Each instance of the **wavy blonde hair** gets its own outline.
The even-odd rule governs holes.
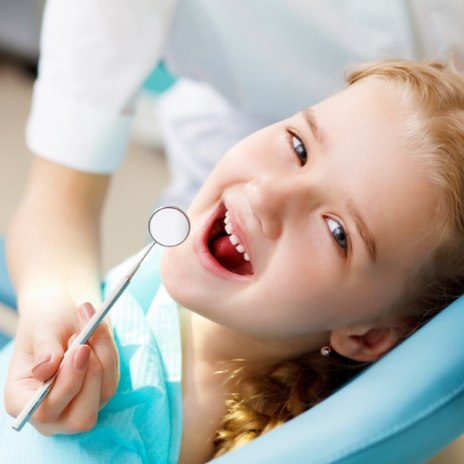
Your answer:
[[[452,67],[430,62],[383,61],[364,64],[353,69],[346,78],[348,85],[353,85],[368,79],[381,79],[400,88],[402,99],[401,111],[405,114],[403,128],[405,139],[410,143],[411,153],[425,163],[432,180],[442,189],[444,201],[440,212],[443,222],[440,226],[441,238],[439,245],[432,250],[406,285],[402,301],[395,305],[394,311],[402,311],[419,326],[464,292],[464,206],[464,77]],[[365,367],[365,364],[356,363],[339,357],[324,358],[318,353],[312,352],[268,367],[258,375],[253,375],[253,367],[246,364],[238,370],[237,390],[226,401],[227,411],[217,432],[215,458],[242,445],[291,419],[324,399]]]

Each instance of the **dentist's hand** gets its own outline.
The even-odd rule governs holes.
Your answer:
[[[60,368],[52,389],[31,418],[30,423],[41,433],[45,435],[77,433],[89,430],[95,425],[99,409],[111,398],[117,387],[119,379],[118,357],[108,322],[102,322],[92,336],[87,345],[80,345],[69,352],[60,367],[64,353],[72,340],[94,313],[91,303],[85,303],[78,308],[77,317],[70,308],[57,312],[55,308],[49,311],[35,311],[36,317],[20,318],[18,327],[14,352],[10,366],[5,391],[5,403],[8,414],[16,417],[38,388]]]
[[[53,162],[36,155],[32,161],[29,177],[22,199],[10,225],[6,242],[6,252],[9,271],[17,295],[19,319],[14,350],[5,388],[5,404],[8,412],[16,417],[38,388],[57,371],[72,336],[79,332],[87,318],[88,305],[75,311],[81,301],[99,302],[101,298],[101,284],[100,219],[110,179],[108,175],[100,175],[79,171]],[[78,347],[67,355],[51,391],[32,417],[31,423],[43,434],[80,432],[91,428],[95,422],[99,408],[115,391],[118,381],[118,359],[109,326],[102,325],[89,341],[89,346]]]

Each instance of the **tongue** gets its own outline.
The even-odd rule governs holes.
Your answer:
[[[216,260],[224,267],[230,271],[242,275],[249,275],[253,274],[251,263],[243,259],[243,254],[237,251],[235,247],[231,243],[228,236],[222,236],[211,242],[210,247],[211,251]]]

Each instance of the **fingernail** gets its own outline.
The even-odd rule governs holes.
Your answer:
[[[87,367],[90,355],[90,348],[86,345],[82,345],[76,349],[73,360],[73,364],[75,368],[79,371],[84,371]]]
[[[84,320],[88,320],[93,316],[94,312],[94,310],[91,304],[89,303],[83,303],[79,308],[79,309],[81,316]]]
[[[40,356],[38,360],[34,366],[31,370],[31,371],[34,375],[34,371],[35,371],[41,366],[46,363],[50,361],[52,357],[50,354],[44,354]]]

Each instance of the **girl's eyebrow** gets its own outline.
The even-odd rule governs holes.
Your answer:
[[[365,247],[368,252],[371,262],[374,264],[376,260],[377,251],[376,247],[376,243],[366,224],[362,218],[358,210],[351,199],[347,199],[346,204],[347,209],[353,219],[358,233],[362,240]]]
[[[356,229],[369,255],[371,262],[375,264],[377,253],[376,243],[372,235],[352,199],[347,199],[346,204],[346,208],[352,217],[356,227]],[[323,131],[316,118],[313,110],[309,107],[302,110],[302,114],[309,127],[314,138],[319,145],[324,146],[327,142],[327,134]]]
[[[302,114],[310,129],[314,138],[318,144],[322,146],[325,145],[327,138],[325,132],[323,131],[316,118],[313,110],[309,107],[302,110]]]

